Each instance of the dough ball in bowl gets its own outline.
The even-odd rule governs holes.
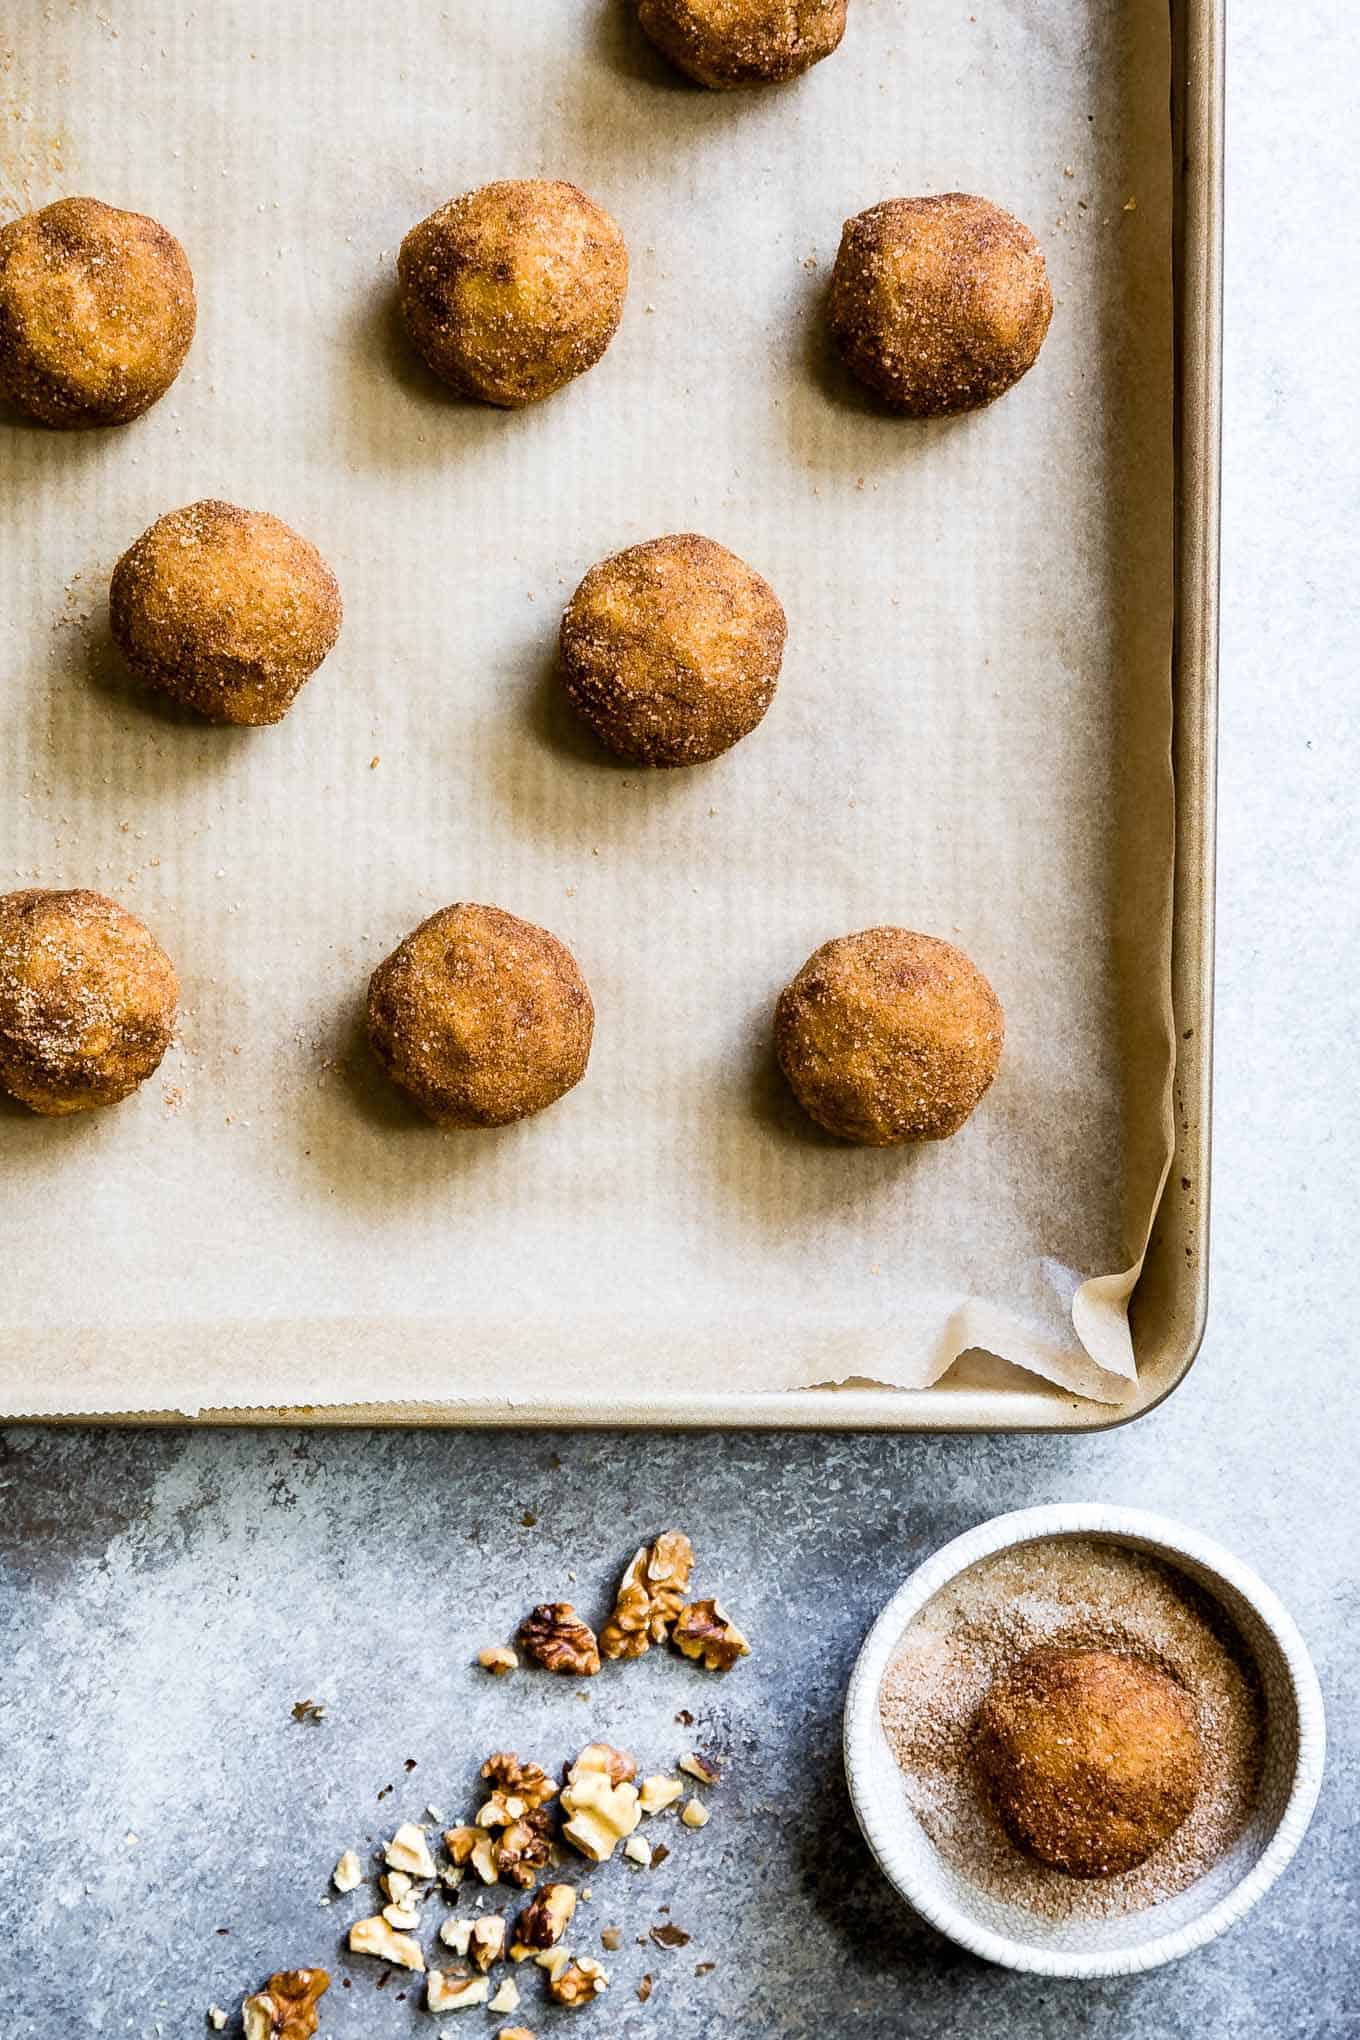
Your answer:
[[[174,965],[142,922],[109,898],[93,891],[28,889],[0,896],[0,1087],[39,1114],[60,1116],[115,1103],[132,1093],[159,1066],[175,1027],[179,987]]]
[[[1043,254],[1030,230],[986,199],[953,192],[947,195],[886,200],[851,219],[844,228],[830,289],[829,320],[835,342],[850,370],[889,404],[919,418],[953,414],[985,406],[1013,386],[1033,365],[1049,327],[1053,305]]]
[[[716,758],[757,727],[773,699],[784,650],[786,622],[782,606],[765,580],[736,555],[705,537],[685,533],[638,544],[599,563],[583,579],[565,613],[560,635],[563,684],[573,705],[610,749],[637,764],[662,767],[689,766]]]
[[[0,394],[43,423],[61,428],[123,424],[141,415],[163,395],[178,375],[194,335],[196,307],[192,273],[180,243],[153,219],[82,196],[62,200],[0,226]]]
[[[274,516],[209,499],[161,516],[118,561],[110,586],[110,623],[115,640],[138,675],[151,686],[215,721],[264,726],[281,720],[306,681],[331,651],[339,634],[343,607],[338,584],[315,547]]]
[[[462,903],[441,909],[421,923],[373,973],[368,994],[368,1032],[375,1056],[387,1073],[438,1126],[463,1129],[501,1126],[531,1116],[550,1106],[580,1081],[586,1070],[595,1019],[590,994],[573,956],[555,936],[498,908]]]
[[[695,80],[715,91],[787,81],[800,75],[836,50],[845,32],[848,0],[640,0],[639,21],[647,35],[669,60]]]
[[[523,407],[555,393],[602,358],[620,323],[628,281],[628,259],[623,235],[611,216],[574,185],[562,181],[517,180],[491,183],[444,205],[406,234],[398,256],[400,305],[411,340],[433,373],[463,395],[508,408]]]
[[[1004,1013],[990,985],[962,951],[941,940],[895,927],[878,927],[832,940],[816,950],[779,998],[775,1020],[776,1052],[783,1072],[804,1110],[830,1133],[862,1145],[882,1146],[948,1138],[964,1124],[997,1073],[1004,1039]]]
[[[1041,1647],[1016,1660],[987,1691],[973,1735],[975,1762],[1004,1827],[1020,1847],[1055,1868],[1082,1879],[1113,1876],[1138,1866],[1168,1839],[1188,1816],[1202,1780],[1203,1752],[1195,1700],[1183,1685],[1148,1659],[1107,1650]]]

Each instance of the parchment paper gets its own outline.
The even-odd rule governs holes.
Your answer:
[[[60,1123],[0,1103],[0,1399],[6,1412],[100,1412],[398,1399],[784,1389],[854,1377],[918,1387],[979,1346],[1083,1394],[1118,1401],[1134,1373],[1124,1311],[1170,1151],[1171,174],[1166,0],[854,0],[842,52],[790,89],[721,97],[683,86],[642,43],[625,0],[445,0],[444,6],[53,0],[0,27],[0,191],[8,213],[86,191],[159,216],[188,248],[202,308],[189,368],[165,402],[128,430],[63,435],[0,419],[0,607],[5,683],[0,883],[97,886],[142,913],[178,962],[186,991],[181,1044],[133,1102]],[[713,767],[648,777],[605,761],[556,702],[551,675],[559,610],[590,563],[629,542],[685,528],[717,537],[770,577],[791,620],[782,687],[762,729]],[[555,400],[513,416],[450,399],[407,353],[393,316],[394,253],[404,229],[446,198],[493,176],[564,175],[615,213],[633,258],[626,320],[603,364]],[[880,414],[828,357],[818,314],[843,218],[884,196],[956,188],[986,193],[1034,226],[1048,255],[1058,308],[1039,366],[990,412],[926,428]],[[550,1115],[497,1134],[439,1134],[412,1114],[368,1064],[358,1023],[369,970],[424,913],[459,897],[497,903],[554,929],[580,958],[599,1011],[589,1078]],[[1009,1016],[1002,1075],[958,1138],[920,1151],[862,1152],[824,1139],[785,1096],[768,1048],[773,998],[820,941],[885,920],[959,940],[993,979]],[[130,684],[107,640],[106,579],[119,552],[162,511],[209,494],[276,512],[316,541],[343,582],[343,640],[280,728],[232,732],[173,715]]]

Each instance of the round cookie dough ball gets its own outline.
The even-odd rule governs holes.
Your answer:
[[[243,725],[277,723],[337,641],[343,612],[338,584],[315,547],[274,516],[207,499],[160,517],[117,562],[109,591],[112,635],[134,669],[148,684],[215,721]]]
[[[610,215],[570,182],[526,180],[494,182],[444,205],[406,234],[398,258],[400,305],[411,340],[432,371],[462,395],[515,409],[550,396],[600,360],[620,324],[628,280],[628,257],[622,233]]]
[[[981,197],[955,194],[886,200],[846,222],[830,288],[829,317],[834,340],[849,369],[891,405],[919,418],[949,415],[985,406],[1014,385],[1034,363],[1047,332],[1053,307],[1043,254],[1028,228]]]
[[[681,534],[638,544],[599,563],[586,574],[564,614],[560,636],[563,682],[570,701],[608,747],[634,763],[677,768],[714,759],[751,732],[766,714],[775,692],[787,634],[782,605],[763,578],[733,553],[701,535]]]
[[[780,82],[798,77],[836,50],[845,32],[848,0],[640,0],[638,19],[645,32],[668,59],[702,85],[719,90]]]
[[[196,309],[192,272],[180,243],[154,220],[89,198],[68,198],[0,226],[0,394],[48,426],[71,427],[121,424],[138,417],[164,394],[180,371],[194,334]]]
[[[1136,1656],[1099,1649],[1034,1649],[995,1681],[980,1710],[974,1734],[974,1758],[1004,1826],[1016,1844],[1050,1866],[1079,1878],[1110,1877],[1138,1866],[1170,1837],[1189,1814],[1201,1782],[1203,1757],[1196,1705],[1189,1691],[1157,1666]]]
[[[495,907],[456,903],[437,912],[421,923],[373,973],[368,994],[368,1032],[376,1058],[388,1074],[438,1126],[465,1129],[500,1126],[525,1118],[550,1106],[579,1082],[586,1070],[595,1019],[590,994],[573,956],[553,934]]]
[[[778,999],[774,1043],[780,1065],[801,1106],[828,1132],[861,1145],[878,1146],[943,1139],[959,1131],[996,1075],[1004,1039],[1004,1013],[989,983],[961,951],[943,940],[893,927],[878,927],[830,941],[816,950]]]
[[[93,891],[29,889],[0,896],[0,1087],[40,1115],[59,1116],[115,1103],[129,1095],[158,1067],[171,1039],[177,1013],[179,983],[172,963],[143,923],[112,900]]]

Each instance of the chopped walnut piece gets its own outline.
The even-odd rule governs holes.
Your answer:
[[[687,1801],[680,1814],[681,1822],[690,1829],[699,1829],[706,1825],[711,1817],[709,1810],[696,1799],[692,1798]]]
[[[347,1850],[338,1861],[332,1875],[332,1882],[336,1890],[341,1893],[348,1893],[356,1889],[363,1879],[363,1871],[360,1859],[355,1851]]]
[[[418,1907],[408,1899],[389,1903],[382,1908],[382,1916],[393,1928],[401,1930],[411,1930],[419,1928],[421,1916]]]
[[[709,1671],[727,1671],[741,1658],[751,1653],[749,1643],[715,1598],[696,1602],[683,1609],[672,1630],[672,1641],[685,1657],[699,1661]]]
[[[567,1951],[561,1948],[554,1948],[537,1953],[533,1958],[537,1966],[543,1968],[548,1976],[550,1984],[564,1971],[572,1959]]]
[[[653,1977],[649,1974],[644,1974],[637,1987],[637,1996],[640,2002],[645,2004],[650,1998],[653,1988]]]
[[[651,1867],[652,1857],[651,1845],[639,1835],[634,1834],[625,1841],[623,1850],[624,1856],[641,1867]]]
[[[275,1973],[264,1991],[247,1998],[242,2007],[245,2040],[309,2040],[318,2028],[317,2002],[329,1987],[330,1979],[327,1971],[318,1968]]]
[[[444,1843],[456,1867],[462,1867],[469,1862],[482,1882],[489,1885],[498,1881],[500,1851],[495,1837],[483,1827],[466,1825],[445,1831]]]
[[[503,1677],[519,1668],[519,1660],[515,1651],[506,1645],[494,1645],[483,1649],[478,1656],[477,1663],[496,1677]]]
[[[386,1846],[384,1859],[390,1868],[417,1878],[433,1879],[438,1874],[427,1843],[425,1830],[413,1823],[408,1822],[401,1825]]]
[[[456,2011],[487,2003],[491,1993],[490,1983],[485,1976],[472,1977],[458,1976],[436,1969],[429,1973],[427,1985],[427,2006],[433,2012]]]
[[[209,2026],[214,2030],[219,2032],[225,2030],[229,2020],[229,2015],[225,2010],[214,2004],[209,2006],[206,2015]]]
[[[602,1743],[591,1743],[582,1750],[568,1772],[569,1782],[574,1782],[578,1773],[592,1771],[603,1772],[613,1786],[634,1781],[637,1774],[636,1762],[630,1753]]]
[[[553,1947],[559,1942],[576,1909],[577,1893],[573,1887],[564,1883],[554,1883],[543,1886],[520,1913],[515,1924],[515,1943],[528,1949],[544,1949]]]
[[[447,1850],[454,1864],[463,1867],[470,1861],[474,1847],[480,1842],[489,1838],[482,1828],[471,1825],[463,1825],[446,1830],[443,1838]]]
[[[611,1925],[604,1927],[601,1931],[600,1937],[602,1946],[609,1952],[617,1952],[622,1946],[622,1931],[619,1927]]]
[[[530,1761],[522,1764],[514,1752],[498,1752],[490,1756],[482,1766],[481,1776],[493,1786],[492,1795],[477,1815],[478,1824],[484,1827],[508,1827],[531,1812],[536,1812],[557,1796],[558,1786],[539,1765]]]
[[[535,2035],[527,2028],[520,2026],[502,2028],[496,2036],[496,2040],[535,2040]]]
[[[651,1643],[663,1643],[681,1610],[694,1558],[690,1540],[682,1532],[665,1532],[650,1545],[641,1547],[627,1566],[618,1589],[613,1613],[600,1632],[600,1650],[610,1660],[635,1658],[645,1653]]]
[[[688,1752],[679,1759],[678,1769],[707,1785],[714,1786],[721,1782],[721,1773],[717,1766],[706,1758],[695,1752]]]
[[[511,2012],[517,2009],[520,2002],[520,1994],[512,1977],[505,1977],[494,1994],[488,2001],[488,2010],[497,2013]]]
[[[583,1956],[570,1960],[559,1972],[549,1976],[549,1993],[557,2003],[572,2008],[578,2008],[587,2005],[608,1988],[609,1978],[602,1965],[593,1957]]]
[[[493,1846],[498,1879],[526,1890],[532,1889],[536,1880],[536,1872],[548,1863],[551,1853],[551,1842],[548,1834],[535,1824],[535,1815],[531,1814],[507,1827]]]
[[[471,1939],[473,1923],[470,1919],[460,1920],[452,1917],[443,1921],[438,1931],[440,1943],[453,1949],[460,1958],[467,1958]]]
[[[400,1871],[392,1871],[381,1875],[378,1881],[381,1889],[392,1902],[399,1904],[408,1897],[414,1887],[414,1879]]]
[[[601,1662],[595,1634],[568,1601],[537,1605],[521,1624],[519,1637],[525,1648],[539,1663],[552,1672],[576,1676],[593,1676],[599,1672]]]
[[[506,1942],[506,1922],[500,1915],[483,1915],[472,1924],[470,1940],[470,1954],[473,1965],[484,1976],[504,1954]]]
[[[629,1756],[606,1745],[593,1744],[584,1749],[571,1769],[561,1796],[561,1806],[566,1817],[562,1829],[563,1837],[594,1862],[608,1861],[617,1843],[633,1833],[641,1821],[637,1788],[630,1782],[637,1768]]]
[[[354,1922],[349,1931],[348,1942],[351,1951],[373,1955],[397,1966],[420,1972],[425,1968],[424,1958],[418,1943],[393,1929],[380,1915]]]
[[[678,1780],[658,1775],[645,1780],[640,1790],[639,1803],[644,1814],[656,1814],[676,1802],[683,1794],[685,1788]]]

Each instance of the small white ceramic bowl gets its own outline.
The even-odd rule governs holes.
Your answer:
[[[1298,1629],[1274,1594],[1229,1552],[1190,1529],[1154,1514],[1091,1504],[1060,1504],[1003,1515],[950,1542],[913,1573],[882,1613],[866,1639],[850,1680],[844,1718],[844,1756],[850,1794],[861,1829],[886,1876],[916,1912],[953,1941],[988,1961],[1018,1970],[1078,1978],[1131,1974],[1155,1968],[1205,1945],[1243,1917],[1281,1875],[1302,1840],[1319,1794],[1325,1754],[1324,1714],[1317,1677]],[[952,1578],[1004,1548],[1071,1535],[1097,1537],[1148,1553],[1183,1571],[1226,1609],[1257,1662],[1267,1702],[1265,1765],[1255,1815],[1233,1848],[1189,1889],[1146,1911],[1110,1920],[1050,1921],[999,1901],[975,1886],[937,1854],[911,1809],[878,1713],[880,1683],[908,1622]]]

